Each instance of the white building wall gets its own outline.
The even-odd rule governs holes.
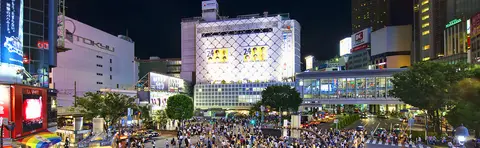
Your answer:
[[[411,33],[412,28],[411,25],[404,25],[402,26],[389,26],[376,31],[372,32],[371,39],[372,37],[371,46],[371,54],[372,56],[388,52],[407,51],[411,51],[412,47],[412,31]]]
[[[196,25],[199,21],[191,21],[189,22],[182,22],[181,25],[181,61],[182,59],[181,72],[180,77],[185,80],[191,83],[194,79],[195,67],[195,39]]]
[[[73,40],[65,40],[65,46],[71,50],[57,54],[57,67],[52,69],[52,80],[56,89],[59,91],[58,98],[58,106],[73,106],[74,84],[76,81],[76,90],[77,96],[82,96],[85,92],[98,91],[102,88],[126,89],[133,86],[136,82],[138,69],[134,63],[134,43],[130,42],[107,33],[77,21],[67,17],[66,19],[65,28],[74,34]],[[105,48],[108,44],[109,48]]]

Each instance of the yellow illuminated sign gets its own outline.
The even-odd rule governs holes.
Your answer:
[[[220,49],[206,50],[207,54],[207,61],[210,63],[224,63],[228,62],[228,48],[224,48]]]
[[[252,47],[243,47],[243,50],[244,62],[252,62],[261,61],[265,61],[267,57],[267,53],[268,47],[266,46],[254,46]]]

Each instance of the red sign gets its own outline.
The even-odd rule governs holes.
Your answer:
[[[0,122],[4,122],[2,121],[5,120],[11,121],[9,114],[10,113],[11,95],[12,97],[10,85],[0,85]],[[10,131],[9,131],[5,128],[4,128],[2,133],[4,138],[10,138]]]
[[[360,45],[351,49],[351,53],[364,49],[368,48],[369,46],[369,44],[362,44],[364,45]]]
[[[37,41],[37,48],[44,49],[48,49],[49,47],[49,45],[47,41]]]
[[[363,35],[364,37],[363,32],[358,32],[360,33],[355,34],[355,41],[357,42],[363,40]]]
[[[471,20],[471,32],[472,36],[476,36],[480,34],[480,13],[478,13],[472,17]]]
[[[47,101],[46,97],[47,93],[45,88],[40,88],[21,85],[12,85],[14,96],[12,93],[12,106],[11,119],[16,125],[12,134],[12,138],[16,138],[36,133],[43,131],[47,129],[47,110],[46,105]]]

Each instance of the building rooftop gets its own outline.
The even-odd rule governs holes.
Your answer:
[[[381,76],[392,76],[393,74],[405,71],[408,68],[394,68],[390,69],[385,69],[365,70],[354,70],[336,71],[316,72],[303,72],[296,75],[296,78],[304,79],[309,78],[323,78],[344,77],[350,77],[348,78],[356,77],[360,77]]]

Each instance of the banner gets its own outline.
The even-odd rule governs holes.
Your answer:
[[[1,57],[0,58],[0,62],[3,63],[14,65],[22,67],[23,65],[23,0],[1,0],[0,3],[0,38],[1,48],[0,53]]]
[[[228,48],[224,48],[220,49],[216,49],[206,50],[207,58],[208,62],[211,63],[224,63],[228,62],[228,58],[229,56],[228,52]]]
[[[255,46],[251,47],[243,47],[243,50],[244,62],[250,62],[265,61],[267,57],[267,53],[268,47],[266,46]]]

